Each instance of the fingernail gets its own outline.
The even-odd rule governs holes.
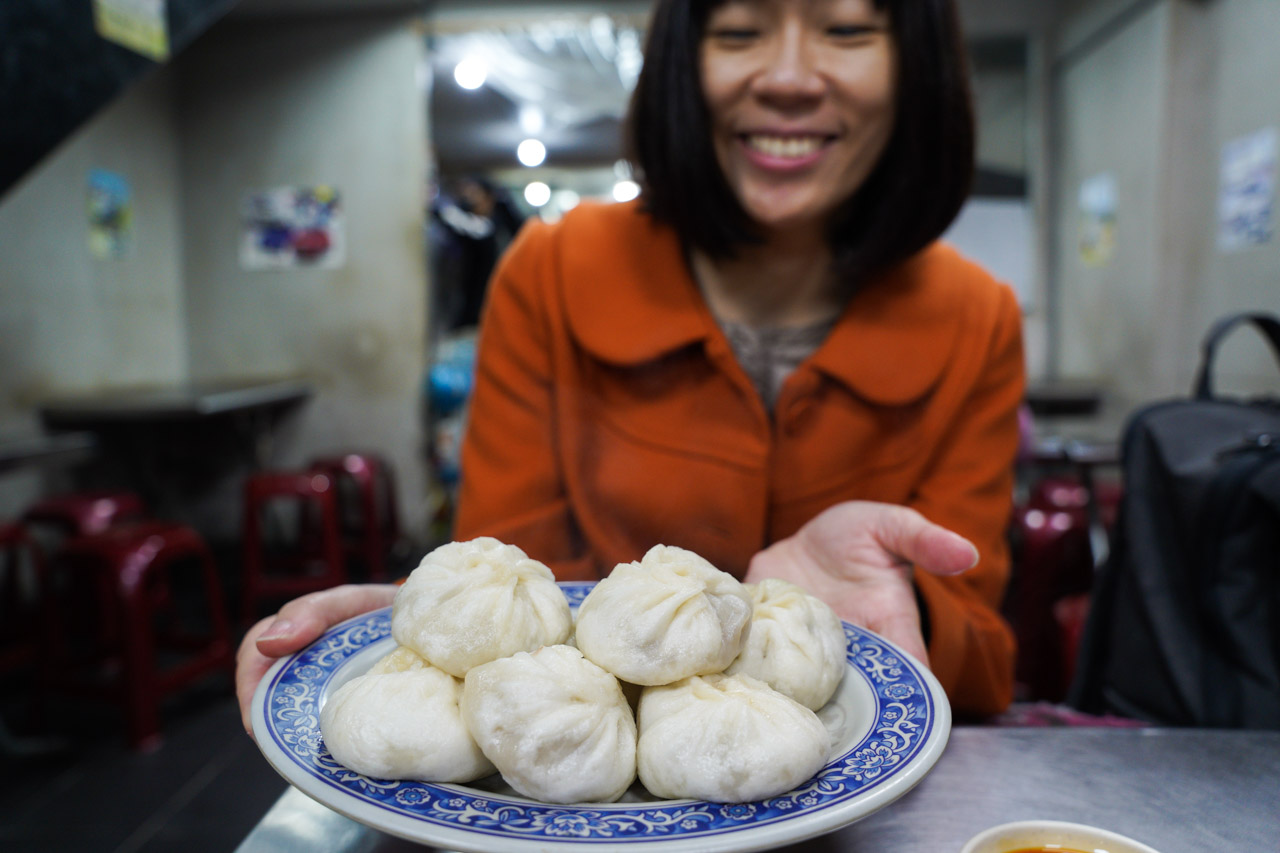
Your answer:
[[[289,620],[277,619],[266,630],[263,634],[258,637],[258,641],[277,639],[285,636],[291,633],[293,629],[293,625]]]

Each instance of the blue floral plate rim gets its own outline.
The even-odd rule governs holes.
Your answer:
[[[380,644],[391,650],[389,606],[335,625],[306,649],[276,662],[259,685],[253,701],[252,724],[261,751],[274,768],[299,790],[336,812],[378,830],[411,840],[462,851],[509,850],[514,851],[635,850],[637,844],[648,850],[742,851],[764,849],[826,833],[868,816],[906,793],[928,773],[945,748],[951,725],[950,707],[940,685],[928,669],[889,641],[865,629],[845,623],[847,672],[840,691],[821,713],[837,744],[834,756],[817,776],[793,791],[756,803],[730,804],[669,800],[566,806],[545,804],[510,793],[482,790],[470,786],[368,779],[337,764],[325,749],[319,728],[319,711],[331,681],[358,654],[367,667],[377,657],[369,650]],[[559,585],[575,609],[595,583],[591,582],[563,582]]]

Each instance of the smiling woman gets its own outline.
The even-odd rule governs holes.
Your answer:
[[[1011,290],[937,241],[964,200],[973,169],[973,121],[952,0],[658,0],[627,126],[639,200],[614,205],[580,204],[554,225],[533,221],[519,234],[495,273],[481,325],[454,538],[496,537],[550,566],[559,580],[600,579],[661,543],[680,546],[750,584],[777,577],[810,590],[847,621],[877,631],[932,667],[960,714],[1002,711],[1012,697],[1012,634],[998,613],[1009,565],[1003,530],[1010,511],[1023,375],[1020,314]],[[292,652],[280,632],[263,649]],[[259,655],[242,668],[264,667]]]
[[[822,240],[822,227],[835,210],[859,189],[879,159],[893,130],[896,57],[886,11],[876,9],[870,0],[826,0],[816,3],[767,3],[732,0],[711,11],[701,49],[701,74],[717,164],[748,216],[766,231],[802,230]]]
[[[845,133],[861,173],[830,192],[832,208],[824,226],[838,268],[856,278],[903,260],[932,241],[952,222],[968,194],[973,175],[974,125],[966,58],[952,0],[737,0],[725,1],[658,2],[646,52],[647,68],[660,67],[662,72],[642,74],[633,98],[627,136],[632,158],[642,168],[648,207],[699,247],[717,257],[760,239],[758,213],[745,208],[723,154],[734,132],[729,97],[740,114],[751,104],[751,116],[826,134]],[[761,140],[765,150],[813,143]]]

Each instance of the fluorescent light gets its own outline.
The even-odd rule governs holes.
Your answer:
[[[628,180],[625,180],[616,182],[613,188],[613,198],[618,202],[625,202],[636,198],[640,192],[639,186],[636,182]]]
[[[567,211],[572,209],[580,203],[580,197],[578,193],[570,189],[562,189],[554,192],[555,205],[562,211]]]
[[[519,111],[519,124],[524,132],[531,135],[541,133],[545,128],[545,116],[540,107],[533,105],[523,105]]]
[[[530,183],[525,187],[524,194],[525,200],[531,205],[535,207],[541,207],[549,202],[551,198],[551,191],[548,185],[540,181],[535,181]]]
[[[517,151],[517,157],[522,164],[529,167],[534,167],[543,163],[546,157],[546,149],[542,142],[535,139],[526,139],[519,144]]]
[[[477,57],[470,56],[464,58],[455,66],[454,77],[458,85],[464,89],[473,90],[477,89],[484,85],[487,75],[487,69],[484,62]]]

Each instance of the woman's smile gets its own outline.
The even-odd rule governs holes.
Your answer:
[[[855,194],[877,164],[892,132],[895,114],[896,56],[886,11],[878,11],[870,0],[731,0],[715,8],[707,20],[701,51],[702,86],[711,121],[715,158],[743,210],[767,233],[803,229],[821,235],[823,225],[842,203]]]
[[[776,134],[758,132],[741,134],[739,138],[747,150],[747,155],[759,168],[788,170],[810,166],[819,160],[828,145],[834,141],[835,137],[823,134]]]

